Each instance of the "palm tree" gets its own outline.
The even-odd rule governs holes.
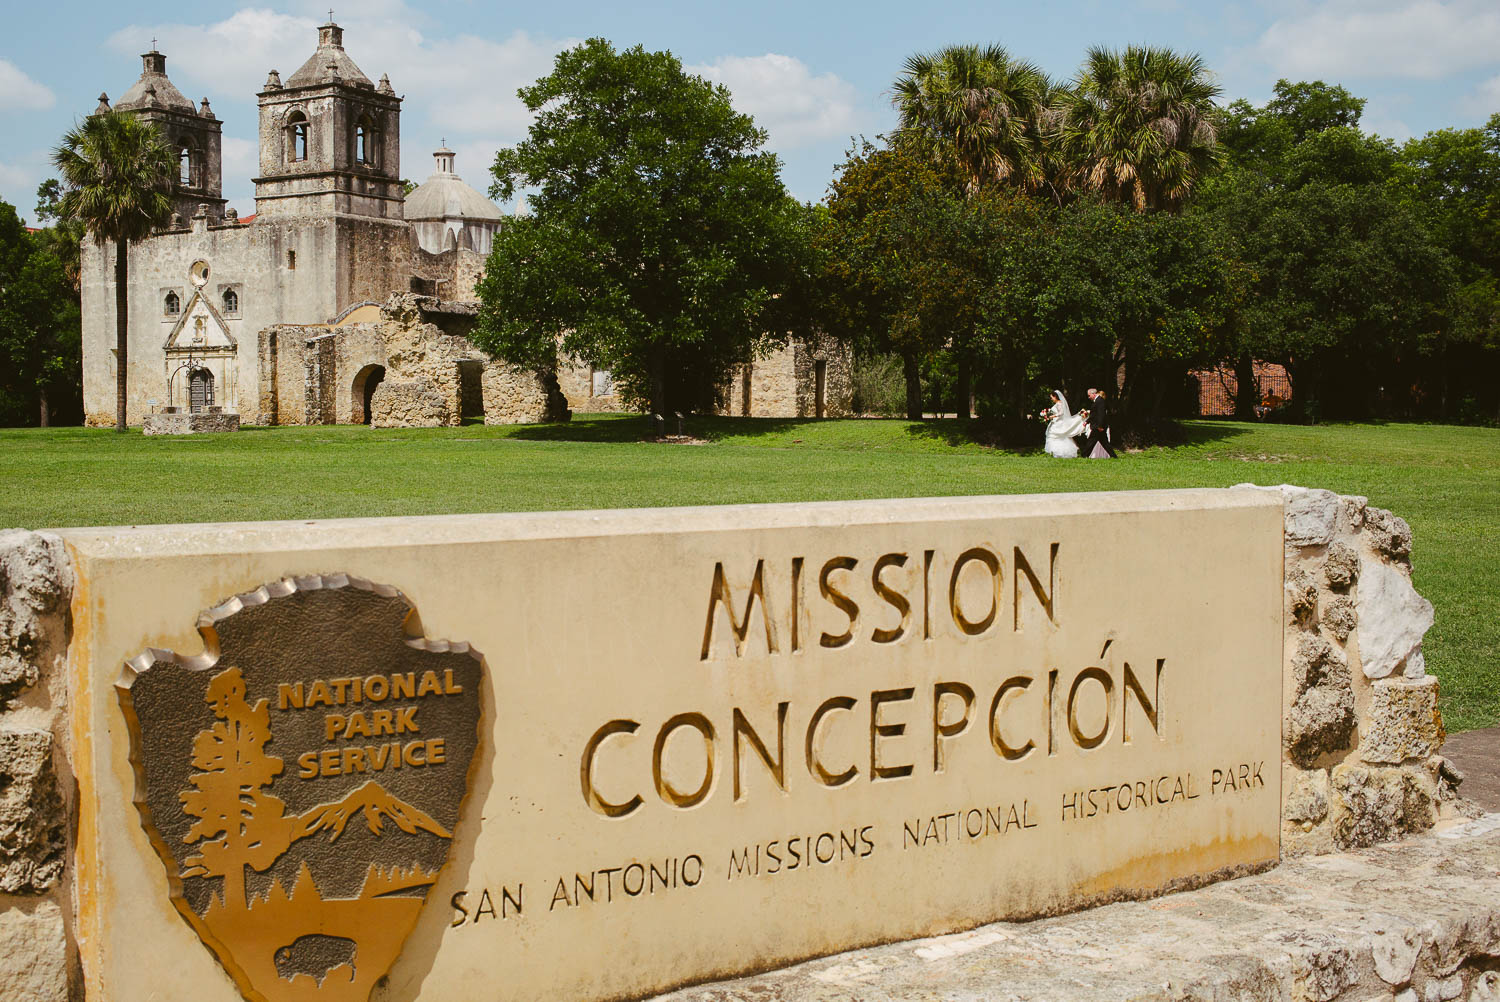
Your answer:
[[[1012,58],[1002,46],[957,45],[908,57],[892,91],[902,130],[933,144],[938,154],[955,158],[970,193],[992,184],[1004,184],[1028,191],[1040,188],[1045,179],[1043,122],[1050,82],[1037,65]]]
[[[1180,210],[1199,182],[1220,160],[1213,114],[1215,98],[1221,93],[1200,57],[1160,48],[1132,46],[1121,51],[1092,47],[1072,87],[1060,95],[1057,110],[1058,147],[1078,187],[1103,193],[1106,197],[1129,203],[1139,211],[1150,209]]]
[[[124,112],[108,112],[89,117],[66,133],[51,157],[65,188],[59,208],[62,218],[80,220],[100,243],[113,242],[115,253],[115,305],[117,352],[117,431],[125,432],[128,360],[128,245],[146,238],[169,218],[173,207],[169,197],[177,165],[173,153],[156,127]]]

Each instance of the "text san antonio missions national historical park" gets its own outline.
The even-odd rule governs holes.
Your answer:
[[[656,803],[668,809],[689,810],[714,796],[720,756],[730,757],[728,791],[735,802],[745,801],[747,761],[756,759],[780,792],[832,790],[857,782],[901,781],[944,772],[950,744],[965,741],[986,744],[1000,767],[1039,755],[1055,756],[1062,741],[1084,750],[1161,738],[1161,706],[1172,676],[1163,657],[1141,668],[1105,656],[1113,641],[1106,641],[1096,664],[1071,671],[1054,667],[1018,668],[997,684],[978,687],[954,678],[923,685],[830,695],[795,710],[790,699],[777,702],[774,713],[732,707],[728,720],[685,709],[657,723],[620,717],[599,724],[579,752],[579,795],[590,810],[605,819],[624,819]],[[723,562],[716,563],[706,593],[706,613],[696,660],[707,663],[719,649],[743,659],[754,638],[769,656],[793,656],[813,646],[826,651],[931,640],[950,623],[961,641],[1000,629],[1021,632],[1024,606],[1032,602],[1056,626],[1059,542],[1052,542],[1042,560],[1011,546],[1009,554],[979,545],[965,550],[950,562],[935,549],[885,553],[872,560],[838,554],[819,563],[792,557],[784,595],[769,587],[765,558],[748,571],[749,588],[736,595]],[[1265,787],[1262,763],[1228,763],[1199,777],[1189,772],[1139,778],[1090,789],[1065,791],[1053,809],[1033,802],[968,807],[902,822],[902,850],[1035,828],[1053,816],[1066,823],[1199,798]],[[550,882],[550,910],[696,886],[712,871],[700,855],[589,870]],[[878,848],[874,824],[842,831],[801,834],[728,850],[724,879],[763,876],[873,855]],[[454,927],[524,914],[524,884],[459,891],[451,899]],[[680,788],[662,767],[675,735],[703,744],[702,779],[695,787]],[[831,761],[821,749],[824,735],[851,726],[860,734],[858,761]],[[601,788],[600,764],[613,758],[640,780],[637,787]],[[838,633],[812,628],[812,590],[843,627]],[[895,762],[888,746],[909,732],[923,751]]]

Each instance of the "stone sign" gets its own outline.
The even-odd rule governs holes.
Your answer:
[[[396,590],[342,575],[277,581],[206,612],[199,622],[206,653],[192,658],[152,649],[131,660],[118,689],[130,733],[140,816],[165,867],[173,902],[249,998],[274,1002],[311,998],[362,1002],[390,968],[447,859],[479,736],[481,658],[466,646],[407,636],[410,606]]]
[[[1278,857],[1282,680],[1282,510],[1279,496],[1255,491],[1164,492],[65,531],[75,567],[74,699],[78,701],[79,871],[81,961],[90,992],[112,999],[356,998],[404,999],[621,999],[851,948],[1147,895],[1270,866]],[[232,843],[194,813],[220,781],[197,758],[232,719],[253,720],[239,746],[280,762],[280,773],[240,791],[241,812],[264,802],[281,840],[244,865],[242,889],[211,870],[207,842]],[[375,694],[409,673],[418,689],[413,734],[377,733]],[[286,909],[286,918],[215,931],[230,907]],[[483,719],[472,791],[463,799],[464,737]],[[216,608],[200,644],[188,627],[201,610],[270,581],[282,583]],[[127,728],[109,689],[144,647],[128,673]],[[483,681],[474,655],[421,637],[463,638],[486,655]],[[337,908],[351,925],[318,924],[321,908]],[[318,901],[305,913],[294,899],[304,883]],[[329,817],[363,811],[336,835]],[[395,901],[368,889],[392,879]]]

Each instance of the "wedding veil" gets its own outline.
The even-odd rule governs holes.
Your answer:
[[[1065,420],[1071,417],[1071,411],[1067,400],[1064,394],[1060,389],[1053,390],[1057,396],[1061,411],[1057,418],[1060,420]]]

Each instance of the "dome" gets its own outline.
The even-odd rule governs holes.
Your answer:
[[[428,220],[456,220],[480,222],[497,222],[503,219],[503,213],[497,206],[453,172],[454,152],[444,147],[434,153],[437,168],[429,179],[406,196],[404,216],[407,221]]]
[[[284,87],[293,88],[332,83],[339,83],[349,86],[374,89],[374,84],[362,72],[342,47],[343,29],[332,21],[319,27],[319,44],[314,54],[286,80]]]
[[[152,107],[168,108],[196,115],[195,106],[167,78],[165,70],[165,56],[154,49],[150,52],[143,54],[143,70],[140,77],[115,104],[116,110],[140,110]]]

